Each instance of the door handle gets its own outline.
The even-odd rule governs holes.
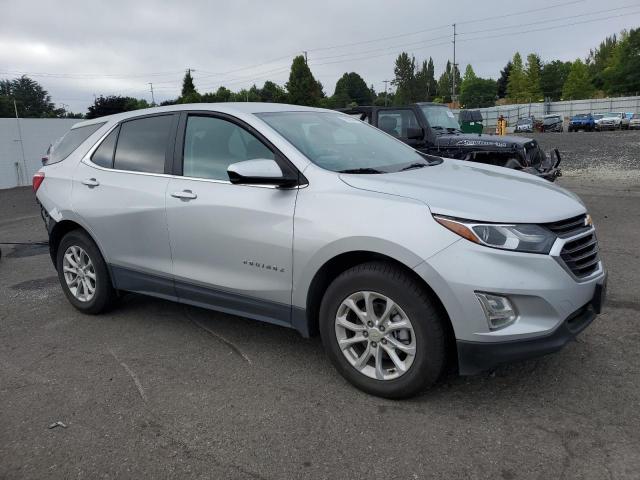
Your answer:
[[[88,178],[90,179],[85,179],[81,181],[82,184],[91,187],[95,187],[100,185],[99,181],[98,181],[94,178]]]
[[[183,200],[187,200],[196,199],[198,195],[194,193],[190,190],[185,190],[171,193],[171,197],[178,198]]]

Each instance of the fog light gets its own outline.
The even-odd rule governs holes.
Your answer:
[[[515,309],[512,305],[508,298],[501,296],[487,293],[475,292],[475,294],[481,305],[485,314],[490,330],[497,330],[509,326],[516,320],[517,316]]]

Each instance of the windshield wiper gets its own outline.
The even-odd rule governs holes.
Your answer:
[[[338,173],[363,174],[379,174],[386,173],[386,172],[373,168],[368,167],[365,167],[361,168],[346,169],[338,171]]]
[[[403,167],[400,171],[404,171],[408,170],[421,168],[425,167],[430,166],[430,164],[424,163],[420,163],[416,162],[406,166],[407,167]]]
[[[457,128],[453,127],[447,127],[447,131],[450,133],[461,132],[461,130]]]

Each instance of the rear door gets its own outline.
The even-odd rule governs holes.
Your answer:
[[[418,139],[409,139],[408,129],[412,129],[421,128],[414,109],[408,108],[400,108],[386,109],[379,109],[377,113],[377,122],[378,128],[412,146],[416,146],[423,142]]]
[[[284,158],[266,139],[248,125],[232,117],[220,114],[183,113],[176,148],[176,168],[168,186],[166,201],[176,291],[182,301],[280,324],[290,324],[292,266],[293,219],[298,189],[281,189],[266,185],[257,186],[230,184],[226,169],[232,163],[259,158],[274,159],[283,166]]]
[[[175,297],[171,276],[171,259],[165,209],[165,198],[169,177],[166,173],[166,168],[171,168],[178,114],[165,114],[133,118],[117,125],[79,165],[75,173],[72,198],[74,210],[82,218],[101,248],[111,268],[117,288],[154,294],[171,298]]]

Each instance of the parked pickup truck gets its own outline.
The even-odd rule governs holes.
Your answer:
[[[559,168],[560,156],[556,148],[552,154],[545,154],[534,139],[517,136],[502,136],[482,134],[463,134],[453,113],[446,105],[431,103],[418,103],[403,107],[388,107],[360,106],[339,110],[375,126],[422,152],[442,157],[464,160],[516,169],[553,181],[562,174]]]
[[[596,123],[593,115],[589,113],[590,114],[577,114],[571,117],[568,127],[568,132],[576,132],[580,130],[589,131],[595,130]]]

